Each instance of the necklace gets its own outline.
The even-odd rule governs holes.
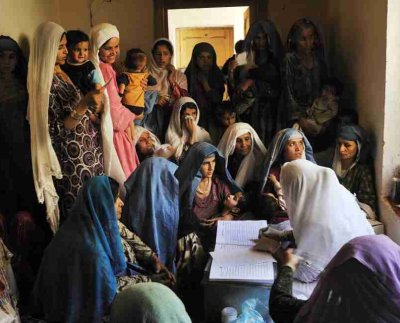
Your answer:
[[[210,179],[206,185],[206,188],[203,190],[200,189],[201,181],[200,183],[198,187],[197,186],[196,194],[203,195],[208,195],[211,189],[211,186],[212,182]]]

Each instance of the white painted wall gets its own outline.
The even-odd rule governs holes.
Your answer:
[[[244,21],[243,14],[248,7],[227,7],[223,8],[210,8],[188,9],[182,9],[168,10],[168,22],[169,38],[176,49],[176,28],[203,27],[234,27],[234,43],[239,40],[244,38]],[[174,58],[174,65],[178,64],[176,55]]]

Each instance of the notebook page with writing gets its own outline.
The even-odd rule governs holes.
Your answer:
[[[257,221],[248,220],[246,221],[218,221],[216,244],[227,244],[249,246],[254,246],[254,240],[258,238],[258,234],[260,229],[267,226],[267,221],[263,220]]]

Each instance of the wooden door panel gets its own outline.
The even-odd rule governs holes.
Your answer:
[[[180,28],[176,30],[178,43],[177,44],[179,56],[178,59],[178,67],[181,68],[186,67],[191,59],[192,51],[195,45],[202,42],[208,42],[213,46],[217,54],[217,65],[221,67],[227,59],[233,55],[233,27],[211,27],[209,28]]]

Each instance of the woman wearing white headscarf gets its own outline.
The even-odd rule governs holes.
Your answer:
[[[92,28],[90,34],[91,42],[90,59],[95,66],[102,79],[102,85],[107,82],[106,87],[104,105],[104,110],[110,112],[112,124],[108,123],[107,128],[108,132],[113,134],[113,142],[119,161],[110,165],[118,173],[118,177],[114,177],[121,185],[125,180],[136,168],[139,162],[133,142],[133,122],[136,116],[121,104],[121,99],[118,94],[118,88],[116,78],[116,73],[112,66],[119,54],[119,32],[115,26],[107,23],[101,23]],[[120,171],[122,166],[123,174]]]
[[[196,102],[191,98],[187,97],[183,97],[178,100],[175,103],[166,135],[165,142],[171,144],[175,151],[174,157],[178,162],[183,159],[186,152],[195,142],[207,142],[211,143],[211,139],[209,133],[197,124],[200,118],[200,112]]]
[[[333,170],[328,168],[318,166],[307,160],[299,159],[286,164],[282,167],[281,176],[281,181],[291,226],[293,230],[293,236],[297,246],[296,254],[304,258],[293,276],[304,282],[312,282],[318,279],[320,274],[328,263],[344,244],[356,237],[366,235],[373,235],[374,231],[359,207],[353,195],[340,184]]]
[[[40,25],[35,32],[30,54],[28,73],[28,83],[29,101],[28,116],[30,124],[31,136],[32,163],[35,187],[39,202],[46,204],[48,222],[54,233],[58,229],[60,210],[64,218],[76,199],[79,190],[88,178],[108,172],[109,168],[104,169],[103,158],[103,152],[110,151],[107,138],[103,136],[103,142],[97,122],[97,118],[92,112],[101,113],[100,109],[103,93],[102,89],[90,92],[83,98],[65,73],[61,70],[60,65],[64,64],[67,56],[66,38],[64,28],[52,22],[47,22]],[[101,117],[103,125],[109,117],[106,111]],[[105,154],[106,163],[110,162]]]
[[[248,123],[235,123],[226,130],[218,145],[218,148],[222,153],[226,161],[226,166],[237,184],[243,189],[244,189],[247,183],[255,180],[259,172],[259,168],[267,152],[265,147],[255,130]]]

